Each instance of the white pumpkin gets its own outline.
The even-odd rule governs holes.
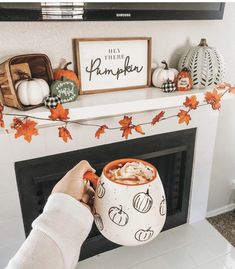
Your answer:
[[[161,88],[163,84],[163,83],[167,82],[167,80],[175,81],[176,78],[178,74],[178,72],[176,69],[172,68],[168,68],[168,65],[166,61],[162,61],[162,65],[163,63],[165,66],[164,68],[160,67],[156,68],[153,73],[152,78],[152,84],[156,87]]]
[[[29,105],[38,105],[42,103],[44,98],[48,95],[49,95],[49,91],[50,91],[48,83],[44,80],[42,79],[33,78],[31,79],[21,80],[17,82],[15,86],[17,90],[18,97],[21,103],[26,106]]]
[[[184,53],[180,59],[178,67],[180,70],[185,67],[189,69],[191,73],[193,82],[193,88],[197,88],[202,89],[200,88],[214,87],[218,85],[219,83],[223,82],[225,71],[225,66],[223,58],[219,51],[215,48],[207,45],[206,39],[201,39],[201,40],[198,46],[187,49]]]

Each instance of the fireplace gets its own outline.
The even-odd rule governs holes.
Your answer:
[[[32,221],[41,213],[53,186],[66,172],[83,159],[87,159],[96,170],[99,175],[105,164],[112,160],[120,158],[134,158],[146,160],[156,166],[163,183],[166,195],[167,205],[167,217],[164,230],[172,228],[187,222],[191,179],[193,163],[194,148],[196,132],[196,128],[161,134],[120,142],[59,154],[24,161],[16,162],[15,167],[18,189],[26,237],[30,233]],[[102,252],[118,247],[119,246],[109,241],[100,234],[94,224],[87,239],[84,243],[81,250],[80,260],[82,260]]]

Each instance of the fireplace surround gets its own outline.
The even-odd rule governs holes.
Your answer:
[[[163,183],[166,195],[167,205],[167,218],[163,230],[172,228],[187,222],[191,179],[193,163],[194,148],[196,132],[196,128],[155,135],[123,142],[119,142],[49,156],[14,163],[18,189],[26,237],[31,229],[31,223],[42,211],[51,190],[55,184],[66,172],[83,159],[87,159],[96,170],[98,175],[100,175],[103,167],[108,162],[112,160],[125,157],[137,158],[145,160],[156,166]],[[118,247],[119,246],[109,241],[100,234],[94,224],[87,239],[84,243],[81,250],[80,260],[82,260],[105,251]]]

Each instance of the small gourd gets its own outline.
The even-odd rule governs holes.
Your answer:
[[[69,69],[68,68],[69,65],[73,63],[71,62],[69,62],[65,64],[64,67],[56,70],[53,75],[54,79],[55,80],[59,80],[63,77],[68,78],[66,79],[71,80],[75,82],[77,87],[79,88],[80,84],[80,81],[74,71]]]
[[[187,91],[192,89],[193,84],[191,75],[190,70],[186,67],[184,67],[179,73],[177,77],[177,91]]]
[[[167,93],[176,91],[176,87],[175,82],[172,82],[174,81],[168,79],[167,82],[163,83],[162,88],[163,92],[166,92]]]
[[[59,96],[53,96],[49,95],[44,98],[44,102],[45,106],[49,108],[49,109],[54,108],[56,108],[58,104],[61,104],[61,100]]]
[[[26,106],[33,105],[38,105],[43,103],[43,99],[48,95],[50,90],[48,84],[45,80],[37,78],[31,78],[29,75],[25,74],[23,75],[27,78],[25,79],[19,80],[15,85],[18,97],[21,103]]]
[[[178,71],[177,70],[173,68],[169,68],[167,63],[166,61],[162,61],[162,65],[163,63],[165,66],[164,68],[160,67],[155,69],[152,76],[152,82],[155,87],[161,88],[163,83],[167,81],[168,79],[174,81],[175,81],[176,77],[178,73]]]
[[[52,95],[56,95],[60,97],[62,103],[70,102],[76,100],[78,96],[78,89],[74,81],[66,79],[65,77],[62,77],[61,80],[57,80],[52,83],[51,86],[51,93]]]

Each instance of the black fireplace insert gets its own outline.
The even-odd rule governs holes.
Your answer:
[[[184,130],[156,135],[120,142],[78,150],[70,152],[43,157],[24,161],[16,162],[15,165],[16,176],[26,237],[30,233],[32,221],[41,213],[49,195],[56,182],[69,170],[81,160],[87,159],[96,170],[99,176],[106,163],[112,160],[122,158],[135,158],[145,160],[156,166],[164,186],[167,203],[167,218],[163,230],[169,229],[180,225],[187,222],[189,200],[193,160],[196,128]],[[119,247],[102,236],[94,224],[87,239],[84,243],[81,250],[80,261],[97,254]]]

